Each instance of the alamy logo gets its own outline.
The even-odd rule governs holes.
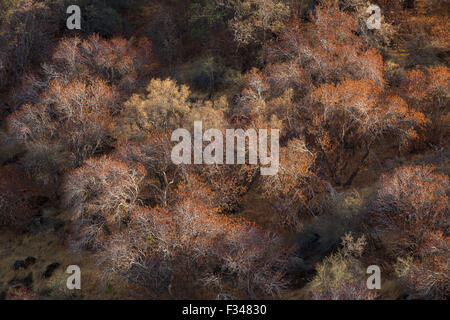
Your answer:
[[[71,275],[67,278],[66,285],[69,290],[73,290],[75,289],[80,290],[81,288],[81,270],[79,266],[75,265],[71,265],[67,267],[66,273]]]
[[[381,289],[381,274],[380,267],[376,265],[372,265],[367,268],[367,274],[370,274],[366,282],[367,288],[371,290],[376,289]]]
[[[66,13],[71,15],[67,19],[66,23],[67,27],[70,31],[75,29],[80,30],[81,28],[81,10],[79,6],[77,5],[72,5],[67,8]]]
[[[258,157],[261,168],[261,175],[273,175],[277,174],[279,165],[279,129],[270,129],[270,149],[268,146],[269,129],[259,129],[258,132],[254,129],[227,129],[225,136],[225,164],[246,164],[246,159],[248,154],[248,164],[258,164]],[[193,150],[193,164],[224,164],[224,140],[223,133],[217,129],[208,129],[203,134],[202,121],[194,121],[194,130],[193,149],[191,133],[186,129],[181,128],[176,130],[172,133],[171,140],[179,143],[173,147],[171,154],[171,158],[174,164],[192,164],[192,148]],[[203,150],[204,142],[209,142],[209,143]],[[245,148],[248,144],[248,150]]]
[[[381,10],[379,6],[375,5],[372,5],[367,8],[366,13],[371,15],[370,16],[366,22],[367,27],[371,30],[376,29],[380,29],[381,27]]]

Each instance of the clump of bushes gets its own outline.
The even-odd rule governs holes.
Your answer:
[[[450,222],[450,212],[449,199],[450,183],[447,175],[436,173],[432,166],[407,166],[396,170],[390,175],[385,175],[381,180],[377,197],[372,206],[372,217],[377,231],[383,242],[389,259],[397,259],[396,270],[397,274],[411,290],[412,294],[418,297],[440,299],[449,295],[448,276],[449,244],[447,235]]]
[[[359,259],[363,253],[365,247],[367,243],[364,235],[356,239],[349,233],[342,238],[342,248],[335,253],[333,253],[320,262],[316,267],[317,274],[310,283],[310,291],[312,299],[323,300],[371,300],[375,298],[377,293],[367,288],[366,279],[366,271],[362,263]]]

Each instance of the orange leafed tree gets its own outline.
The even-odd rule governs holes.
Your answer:
[[[382,142],[388,134],[397,138],[400,147],[414,139],[418,139],[427,119],[419,112],[410,111],[403,100],[386,92],[383,74],[383,59],[377,50],[368,48],[364,41],[356,35],[357,25],[353,17],[339,10],[336,6],[328,5],[323,7],[316,7],[315,13],[311,17],[311,22],[293,21],[281,34],[278,43],[273,46],[271,53],[271,63],[264,71],[252,70],[246,74],[244,86],[241,96],[241,113],[255,126],[279,128],[283,142],[293,138],[300,138],[304,140],[308,149],[316,154],[316,168],[322,168],[322,173],[336,185],[350,185],[372,151],[373,146]]]
[[[374,49],[368,49],[363,40],[355,34],[358,28],[355,20],[352,16],[340,11],[333,4],[325,7],[316,6],[315,13],[311,17],[311,23],[304,23],[294,20],[281,35],[279,44],[273,48],[273,57],[277,59],[282,57],[301,66],[309,81],[315,84],[325,82],[336,82],[348,77],[359,79],[365,78],[371,80],[377,85],[381,86],[384,82],[383,75],[383,64],[381,55]],[[298,72],[295,68],[291,68],[294,74]]]
[[[304,109],[304,117],[312,119],[307,125],[308,133],[314,137],[314,143],[320,151],[329,174],[337,185],[350,185],[371,151],[373,145],[388,135],[390,139],[397,138],[401,144],[411,139],[416,139],[420,130],[427,122],[423,114],[409,110],[405,102],[397,96],[388,96],[370,80],[357,80],[345,79],[336,85],[330,84],[325,84],[315,90],[311,96],[312,107]]]
[[[418,69],[412,70],[408,72],[403,88],[403,92],[410,106],[416,110],[423,112],[431,122],[431,131],[429,135],[431,141],[440,144],[448,143],[449,129],[448,123],[450,119],[449,117],[448,106],[450,102],[450,71],[448,67],[443,66],[427,67],[424,71]]]

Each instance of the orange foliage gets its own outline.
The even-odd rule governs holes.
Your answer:
[[[303,141],[296,139],[289,141],[288,145],[280,150],[280,164],[278,174],[273,176],[266,176],[262,177],[262,188],[266,197],[270,200],[276,215],[275,218],[285,229],[295,232],[299,230],[304,224],[308,217],[313,217],[327,211],[333,203],[331,197],[333,193],[331,186],[329,186],[314,173],[314,164],[316,156],[307,149]]]
[[[448,123],[450,119],[449,117],[448,106],[450,102],[450,69],[444,66],[426,67],[425,72],[419,69],[409,71],[407,75],[403,91],[405,96],[411,107],[424,113],[432,123],[432,129],[429,135],[433,142],[441,144],[448,142],[449,130]]]
[[[356,35],[357,24],[352,16],[340,11],[336,6],[329,5],[324,7],[317,7],[309,22],[293,21],[280,36],[279,42],[272,50],[271,54],[272,63],[262,73],[255,69],[246,74],[244,88],[241,94],[241,111],[253,125],[281,129],[281,139],[301,138],[306,142],[306,146],[317,154],[316,163],[321,163],[325,173],[337,185],[350,185],[367,158],[374,143],[391,134],[397,137],[400,145],[405,145],[412,139],[421,139],[420,133],[426,121],[421,113],[408,111],[405,103],[399,97],[392,97],[384,92],[383,63],[381,55],[375,49],[369,49],[361,38]]]
[[[317,83],[338,81],[346,77],[352,77],[358,79],[364,78],[372,80],[375,84],[382,86],[384,82],[383,75],[383,64],[381,55],[374,49],[368,49],[364,44],[363,40],[356,35],[357,23],[352,16],[342,12],[334,6],[320,7],[315,8],[315,13],[311,18],[312,22],[306,24],[294,20],[280,36],[281,40],[279,46],[274,49],[275,56],[281,56],[297,62],[305,71],[308,80]]]
[[[403,143],[409,139],[417,138],[417,129],[421,129],[427,122],[423,114],[408,110],[406,104],[401,98],[394,96],[386,96],[379,87],[369,80],[357,80],[345,79],[336,85],[330,84],[324,84],[312,93],[311,98],[314,107],[308,108],[304,111],[307,118],[312,117],[307,130],[315,136],[315,142],[324,156],[326,167],[336,184],[350,185],[353,179],[369,154],[372,146],[375,142],[389,134],[389,138],[398,137]],[[352,170],[349,176],[348,169]],[[341,180],[345,177],[346,181]]]

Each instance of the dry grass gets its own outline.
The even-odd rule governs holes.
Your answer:
[[[11,298],[14,291],[8,284],[11,279],[25,277],[32,271],[33,277],[33,292],[38,294],[41,299],[119,299],[140,298],[136,294],[138,290],[128,283],[121,279],[117,279],[107,282],[102,279],[100,269],[97,265],[95,257],[86,252],[80,253],[71,250],[64,244],[63,233],[51,231],[44,232],[37,235],[26,234],[18,235],[3,228],[0,232],[0,241],[2,245],[0,251],[0,293],[5,292],[9,295],[5,298]],[[64,272],[69,265],[78,265],[81,270],[81,290],[67,290],[66,281],[69,275]],[[30,256],[36,258],[36,263],[25,269],[13,270],[12,266],[16,260],[22,260]],[[50,278],[44,279],[42,276],[47,266],[55,262],[60,264]],[[61,214],[59,218],[69,218]]]

